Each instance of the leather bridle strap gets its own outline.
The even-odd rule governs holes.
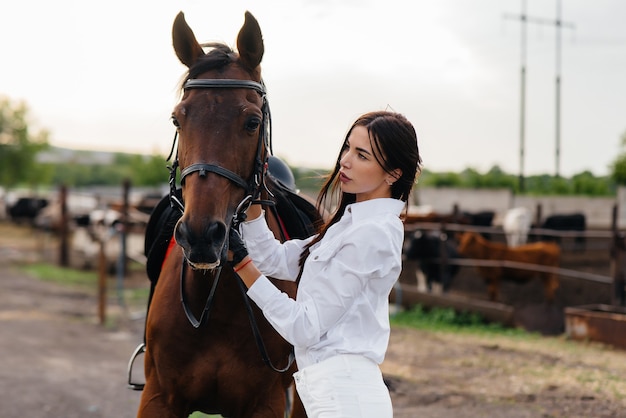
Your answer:
[[[247,295],[247,289],[237,272],[233,273],[237,276],[237,281],[244,300],[249,320],[257,346],[261,354],[264,363],[273,370],[279,373],[284,373],[291,367],[295,359],[293,348],[293,346],[288,357],[287,365],[283,368],[279,368],[274,365],[270,359],[252,309],[249,298]]]
[[[246,190],[249,186],[248,183],[239,176],[233,172],[225,168],[215,165],[211,164],[199,163],[195,163],[190,165],[181,171],[181,184],[187,175],[192,173],[198,171],[200,177],[205,177],[207,172],[212,172],[217,174],[230,180],[237,185]]]
[[[266,90],[263,84],[249,80],[227,79],[188,79],[184,85],[184,90],[201,88],[246,88],[255,90],[262,95],[266,95]]]

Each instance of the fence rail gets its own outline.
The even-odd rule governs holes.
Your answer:
[[[626,237],[625,233],[614,228],[610,230],[559,231],[549,229],[531,228],[528,235],[544,237],[549,236],[561,238],[595,238],[608,240],[606,247],[599,250],[606,250],[611,267],[611,275],[609,276],[569,269],[543,266],[535,264],[503,260],[491,260],[460,258],[450,258],[444,252],[442,257],[430,259],[435,263],[451,265],[519,269],[538,272],[554,273],[563,276],[595,283],[613,286],[614,304],[626,305],[626,289],[624,285],[626,274]],[[485,234],[504,234],[502,227],[481,227],[452,223],[426,222],[417,222],[404,225],[407,239],[418,230],[427,231],[440,231],[439,238],[443,241],[448,240],[451,234],[469,231]],[[445,251],[445,245],[442,245],[441,249]]]

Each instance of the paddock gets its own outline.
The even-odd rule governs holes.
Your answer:
[[[487,298],[486,285],[475,269],[476,261],[464,259],[456,260],[460,267],[449,292],[441,293],[436,291],[429,293],[419,286],[417,261],[405,260],[401,277],[390,297],[391,304],[408,308],[418,303],[425,307],[450,307],[460,311],[478,312],[488,320],[538,331],[548,334],[559,334],[565,332],[565,310],[575,307],[596,305],[613,306],[624,305],[623,285],[615,284],[614,278],[623,279],[624,250],[615,247],[616,241],[624,243],[623,233],[615,225],[623,225],[626,213],[616,202],[626,201],[626,192],[620,190],[617,200],[603,199],[599,202],[589,198],[587,203],[594,211],[585,210],[591,220],[587,231],[554,231],[535,228],[529,232],[534,235],[552,234],[560,236],[561,262],[559,270],[560,287],[557,291],[553,305],[548,306],[543,303],[542,282],[534,280],[524,284],[514,283],[504,280],[501,285],[498,302],[490,302]],[[503,209],[484,197],[482,204],[487,206],[464,206],[464,211],[479,212],[491,208],[495,209],[494,227],[479,227],[450,223],[449,217],[446,223],[418,221],[406,224],[407,238],[417,229],[457,231],[469,229],[489,234],[492,240],[506,242],[500,221]],[[53,252],[52,258],[56,260],[59,249],[58,237],[42,230],[39,242],[42,251]],[[95,251],[91,258],[69,249],[70,264],[76,266],[98,268]],[[116,208],[126,193],[121,187],[107,192],[99,191],[100,201]],[[545,214],[566,210],[545,198],[534,203],[545,205]],[[132,250],[134,238],[129,237],[126,257],[141,263],[145,261]],[[131,207],[137,205],[145,191],[134,189],[130,192]],[[585,247],[583,252],[576,248],[575,239],[581,235],[585,237]],[[115,252],[114,248],[121,240],[114,236],[108,251]],[[123,272],[117,272],[119,288],[123,287]],[[132,235],[143,236],[140,228],[128,232]],[[429,210],[440,210],[440,203]],[[454,204],[452,212],[459,207]],[[525,268],[537,268],[532,266],[521,266]],[[452,213],[449,209],[441,213]],[[569,198],[565,203],[572,204]]]
[[[565,333],[565,308],[596,304],[609,305],[623,304],[623,285],[615,285],[615,277],[620,278],[618,266],[622,264],[622,251],[614,244],[624,241],[618,230],[604,229],[588,230],[584,232],[561,232],[533,229],[531,233],[552,234],[559,235],[561,239],[561,262],[558,271],[560,284],[552,304],[545,304],[543,284],[540,280],[532,280],[525,283],[520,283],[503,278],[500,285],[499,300],[494,302],[488,300],[486,283],[476,270],[476,266],[492,266],[513,267],[539,271],[551,270],[543,266],[494,260],[448,259],[444,261],[459,265],[459,270],[452,282],[450,290],[445,293],[439,291],[427,292],[421,282],[421,275],[416,261],[405,259],[400,279],[391,296],[391,301],[399,307],[409,308],[418,303],[426,308],[441,307],[451,307],[458,311],[477,312],[488,320],[553,335]],[[444,231],[443,236],[453,237],[455,232],[471,230],[490,234],[494,241],[505,242],[502,227],[469,227],[465,225],[425,222],[409,224],[405,227],[407,241],[417,230]],[[583,251],[576,247],[575,239],[583,234],[587,242]]]

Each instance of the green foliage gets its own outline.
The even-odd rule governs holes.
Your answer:
[[[457,312],[451,308],[438,308],[426,309],[420,305],[415,305],[412,309],[395,314],[391,318],[391,324],[398,326],[404,326],[433,331],[448,331],[457,332],[462,331],[504,335],[529,335],[526,331],[513,328],[508,328],[502,325],[495,323],[489,323],[482,318],[479,314],[466,312]]]
[[[314,169],[310,169],[290,166],[291,169],[294,175],[295,182],[298,188],[302,190],[312,191],[314,194],[318,192],[323,184],[329,172],[328,170]]]
[[[41,152],[49,149],[47,132],[32,133],[29,129],[27,106],[22,103],[12,103],[9,99],[0,97],[0,185],[7,188],[21,185],[32,186],[56,186],[63,184],[69,187],[80,187],[100,185],[118,185],[128,178],[133,186],[156,186],[168,182],[169,175],[164,157],[157,155],[148,156],[135,154],[115,153],[108,162],[98,161],[92,155],[103,154],[92,151],[73,151],[73,158],[49,162],[36,163],[36,158]],[[626,132],[621,137],[622,151],[611,166],[611,175],[596,177],[589,171],[578,173],[570,179],[546,174],[524,177],[524,193],[530,195],[572,195],[605,196],[615,195],[616,185],[626,185]],[[497,164],[484,174],[470,167],[459,173],[449,172],[435,173],[425,169],[420,178],[420,187],[448,187],[474,189],[484,189],[505,188],[519,194],[519,179],[517,175],[505,173]],[[291,167],[298,188],[312,196],[316,196],[330,170]]]
[[[33,132],[29,129],[28,115],[29,110],[25,103],[14,103],[8,98],[0,97],[0,186],[9,187],[14,187],[21,184],[30,186],[38,184],[50,173],[35,163],[36,154],[48,147],[48,135],[47,131]]]
[[[611,170],[611,177],[614,182],[619,185],[626,185],[626,132],[622,134],[620,141],[621,141],[621,151],[614,161],[610,166]]]
[[[429,179],[427,184],[434,187],[455,187],[463,182],[462,178],[459,174],[451,172],[445,172],[444,173],[440,173],[436,174],[432,172],[433,176],[425,176],[423,175],[419,178],[423,178],[425,177]]]
[[[43,281],[47,281],[65,285],[79,286],[89,289],[95,289],[98,277],[96,272],[78,270],[64,267],[60,267],[45,263],[39,263],[37,264],[30,264],[22,267],[22,271],[30,276]]]
[[[525,193],[531,195],[573,195],[606,196],[615,194],[616,185],[608,176],[595,177],[590,171],[585,171],[575,175],[570,179],[563,177],[544,174],[525,177]],[[505,173],[496,165],[483,175],[476,170],[469,168],[459,174],[447,172],[443,173],[436,173],[425,170],[420,178],[420,187],[449,187],[473,189],[494,189],[501,188],[510,189],[515,193],[519,193],[519,180],[517,176]],[[626,179],[626,164],[624,165],[624,173]]]
[[[96,185],[119,185],[126,179],[130,179],[133,186],[153,186],[167,183],[169,176],[164,157],[158,155],[148,156],[136,154],[114,153],[109,164],[101,162],[93,163],[94,155],[99,153],[93,151],[75,151],[76,156],[68,161],[49,163],[41,163],[40,166],[50,172],[48,185],[56,185],[63,184],[69,187],[82,187]]]

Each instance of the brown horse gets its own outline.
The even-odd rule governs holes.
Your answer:
[[[510,280],[520,282],[526,282],[538,276],[543,282],[546,302],[552,302],[559,285],[559,277],[555,269],[559,269],[561,251],[559,246],[550,242],[538,242],[511,247],[504,243],[489,241],[476,232],[467,231],[459,235],[458,253],[467,258],[496,262],[493,266],[477,266],[476,268],[487,283],[489,299],[494,301],[498,299],[501,280]],[[516,267],[513,263],[524,263],[519,266],[539,267],[535,271]]]
[[[189,68],[184,81],[182,98],[171,115],[178,134],[178,150],[170,171],[171,203],[182,211],[174,229],[175,244],[166,257],[156,283],[147,316],[144,366],[146,380],[137,417],[185,417],[195,411],[232,417],[282,417],[286,415],[293,372],[297,369],[292,356],[292,347],[275,332],[255,305],[249,303],[240,282],[227,262],[228,232],[232,224],[242,220],[245,209],[254,199],[268,197],[272,187],[266,179],[267,158],[271,152],[268,105],[259,67],[264,51],[260,27],[248,11],[237,39],[237,52],[222,44],[211,44],[209,52],[205,52],[180,12],[173,24],[173,43],[178,59]],[[296,283],[274,280],[276,285],[292,297],[296,294]],[[180,168],[181,200],[175,192],[176,168]],[[277,237],[281,237],[275,217],[267,220]],[[267,209],[268,217],[275,212]]]

